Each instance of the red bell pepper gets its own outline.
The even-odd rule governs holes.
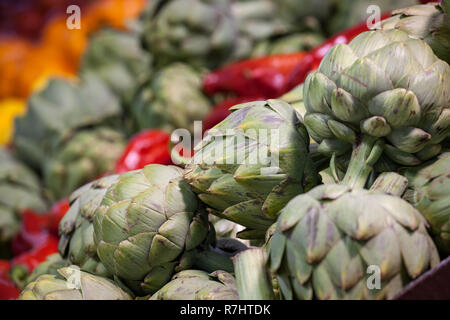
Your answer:
[[[286,78],[295,66],[299,64],[306,56],[305,52],[282,54],[245,60],[231,64],[209,74],[205,76],[203,83],[204,90],[207,94],[212,95],[221,92],[225,92],[232,93],[241,97],[252,97],[263,96],[269,98],[277,97],[281,95],[285,84]]]
[[[12,242],[12,250],[15,256],[10,262],[11,276],[12,282],[19,285],[23,284],[23,280],[33,271],[35,267],[46,260],[47,256],[58,251],[58,226],[60,221],[69,208],[69,204],[67,199],[63,199],[55,204],[48,213],[39,214],[31,210],[24,210],[22,213],[22,222],[20,231],[14,238]]]
[[[69,208],[69,204],[67,199],[63,199],[55,204],[48,213],[39,214],[31,210],[24,210],[22,213],[22,220],[20,232],[14,238],[12,242],[12,250],[15,256],[11,261],[6,261],[0,260],[0,273],[7,273],[8,277],[0,278],[0,299],[16,299],[20,292],[16,285],[22,285],[24,280],[38,265],[46,260],[47,256],[58,251],[58,226],[60,221]]]
[[[37,213],[32,210],[27,209],[22,212],[22,222],[20,231],[14,238],[12,242],[12,250],[15,256],[19,255],[42,245],[46,240],[49,235],[51,235],[56,238],[58,235],[58,229],[59,223],[69,208],[69,204],[67,199],[63,199],[54,204],[48,213]]]
[[[213,127],[222,121],[230,114],[229,109],[233,106],[242,103],[258,100],[264,100],[264,98],[257,97],[253,98],[247,97],[241,98],[240,96],[236,98],[230,98],[222,101],[215,105],[203,122],[203,132],[205,132]]]
[[[155,163],[158,164],[168,165],[172,164],[169,147],[170,136],[167,132],[159,130],[145,130],[131,138],[123,153],[116,164],[115,171],[117,173],[122,173],[133,170],[140,169],[149,164]]]
[[[69,210],[70,206],[68,199],[62,199],[53,205],[50,210],[48,217],[48,223],[47,227],[48,229],[53,235],[58,236],[58,234],[59,224],[62,219],[68,210]]]
[[[254,97],[258,96],[266,99],[278,97],[289,91],[299,84],[303,82],[309,72],[317,68],[323,58],[331,47],[337,44],[350,42],[355,36],[368,30],[366,21],[356,25],[333,36],[316,48],[306,53],[302,52],[290,54],[277,55],[251,59],[246,60],[228,65],[223,68],[206,75],[203,82],[204,89],[207,94],[212,95],[221,92],[230,93],[240,97]],[[387,18],[391,14],[383,14],[381,19]]]
[[[58,245],[59,241],[57,237],[47,233],[40,233],[39,243],[35,245],[32,249],[15,257],[11,261],[11,268],[14,268],[18,266],[22,266],[26,268],[28,272],[32,272],[36,266],[45,261],[46,257],[58,251]]]
[[[3,272],[8,272],[10,268],[10,262],[11,261],[7,260],[0,259],[0,273]]]
[[[11,260],[11,264],[10,279],[18,286],[22,288],[24,285],[24,283],[30,273],[40,264],[45,261],[48,256],[58,252],[58,238],[50,234],[46,231],[39,234],[39,243],[35,243],[33,248],[15,257]]]
[[[5,271],[0,271],[0,300],[13,300],[17,299],[20,294],[20,290],[10,278],[7,272]]]
[[[46,229],[47,222],[47,218],[43,215],[38,214],[31,210],[26,209],[22,213],[22,221],[21,228],[19,232],[14,238],[12,242],[12,249],[14,256],[18,256],[25,253],[29,251],[34,247],[40,246],[45,240],[48,235],[48,231]]]

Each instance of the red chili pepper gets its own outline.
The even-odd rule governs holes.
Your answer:
[[[238,97],[236,98],[230,98],[222,101],[215,105],[203,122],[203,132],[213,127],[222,121],[230,114],[229,109],[233,106],[242,103],[258,100],[264,100],[264,98],[257,97],[253,98],[246,97],[242,98]]]
[[[8,273],[4,271],[5,272],[0,272],[0,300],[13,300],[17,299],[20,294],[20,291],[14,283],[9,277]]]
[[[206,93],[212,95],[219,92],[229,92],[242,97],[250,97],[263,96],[267,98],[272,98],[280,96],[285,85],[286,79],[294,67],[300,63],[306,55],[305,51],[297,53],[282,54],[245,60],[231,64],[209,74],[205,76],[203,83],[203,87]]]
[[[115,173],[123,173],[129,171],[143,168],[146,165],[153,163],[167,165],[172,164],[169,147],[170,136],[167,132],[159,130],[146,130],[132,137],[122,155],[116,164]]]

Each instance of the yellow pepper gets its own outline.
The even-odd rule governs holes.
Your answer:
[[[14,118],[17,116],[23,115],[25,111],[26,102],[22,99],[16,99],[11,98],[0,100],[0,145],[4,145],[9,143],[12,137],[14,125]]]

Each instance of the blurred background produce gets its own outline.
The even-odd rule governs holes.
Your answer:
[[[4,144],[10,141],[13,128],[13,117],[23,114],[27,98],[33,90],[44,87],[52,75],[72,79],[80,72],[93,71],[119,95],[125,105],[129,103],[133,93],[134,82],[149,77],[152,64],[162,67],[171,62],[189,62],[196,59],[195,67],[219,67],[234,60],[270,54],[297,52],[314,48],[329,36],[365,19],[367,15],[365,10],[370,1],[347,1],[324,0],[320,1],[262,0],[205,1],[195,0],[101,0],[97,1],[77,0],[20,0],[16,1],[2,1],[0,15],[0,114],[1,124],[0,143]],[[68,5],[80,5],[82,29],[69,30],[66,26],[66,9]],[[414,0],[383,1],[376,1],[383,12],[415,4]],[[143,43],[150,55],[144,54],[139,46],[137,29],[143,31]],[[216,62],[201,63],[201,57],[210,55]],[[117,30],[104,30],[91,39],[92,34],[106,27],[111,27]],[[190,17],[182,15],[188,12],[193,12]],[[216,22],[217,14],[223,18]],[[182,10],[189,5],[190,11]],[[152,54],[154,62],[150,63]],[[141,15],[140,21],[135,20]]]
[[[449,253],[448,173],[449,129],[448,55],[450,42],[449,1],[420,7],[417,0],[76,0],[4,0],[0,4],[0,299],[23,299],[95,298],[94,283],[98,285],[98,297],[113,299],[234,299],[238,297],[291,298],[390,298],[407,283],[438,263],[440,257],[425,230],[426,224],[442,258]],[[405,257],[397,261],[398,250],[385,255],[408,269],[388,266],[384,291],[374,296],[361,289],[360,265],[349,283],[334,277],[343,270],[308,265],[312,259],[287,243],[300,243],[298,235],[286,232],[284,223],[303,233],[303,201],[329,204],[329,210],[317,215],[322,221],[345,206],[352,193],[355,209],[366,199],[376,206],[379,199],[390,203],[404,215],[394,227],[400,238],[407,231],[427,245],[415,261],[407,247],[410,240],[392,240]],[[418,98],[428,111],[416,116],[415,128],[406,132],[389,110],[374,110],[381,99],[370,100],[369,113],[358,115],[358,99],[366,96],[339,77],[345,71],[364,82],[367,72],[344,69],[363,56],[398,80],[393,63],[408,77],[420,76],[424,71],[437,76],[420,82],[431,89],[425,92],[417,86],[394,83]],[[217,140],[243,138],[246,142],[236,148],[242,154],[252,154],[257,143],[239,132],[243,128],[265,129],[282,128],[282,147],[270,149],[270,153],[282,155],[278,174],[264,176],[260,170],[269,170],[269,156],[256,166],[226,166],[220,162],[229,156],[210,153]],[[333,221],[337,241],[354,248],[356,242],[369,244],[386,237],[394,213],[386,209],[383,226],[363,236],[350,215],[341,214],[354,229]],[[256,250],[235,260],[236,274],[229,258],[250,246],[264,245],[270,255],[268,266],[274,279],[266,279],[266,270],[255,270],[255,275],[274,283],[261,285],[268,291],[275,284],[275,292],[241,292],[245,286],[259,281],[245,268],[264,268],[265,255]],[[352,44],[359,56],[347,54],[349,41],[368,30],[369,5],[378,5],[383,21],[374,41],[367,33]],[[202,121],[202,142],[195,150],[190,137],[180,150],[174,150],[173,130],[194,134],[194,121]],[[362,134],[382,143],[384,135],[389,142],[382,155],[366,152],[358,153]],[[415,46],[421,59],[403,61],[396,52],[375,54],[380,47]],[[380,172],[394,170],[406,176],[380,179],[378,189],[391,194],[381,197],[357,188],[369,187]],[[79,267],[87,285],[76,290],[59,290],[66,286],[68,274]],[[66,23],[68,5],[81,7],[81,29],[68,29]],[[342,101],[327,102],[330,88],[337,85],[349,92]],[[433,135],[432,141],[419,152],[424,143],[414,132],[422,129]],[[313,258],[334,266],[333,253],[323,252]],[[380,117],[396,131],[379,134]],[[369,90],[392,92],[382,83],[369,83]],[[381,263],[384,252],[372,248],[371,257]],[[404,183],[404,189],[395,193],[393,185]],[[199,152],[216,162],[206,163]],[[370,262],[361,249],[361,261]],[[344,107],[353,108],[346,119]],[[213,126],[221,132],[207,133]],[[429,91],[438,99],[426,98]],[[400,281],[400,272],[409,275]],[[352,241],[346,235],[355,233]]]
[[[128,22],[139,15],[145,4],[146,0],[101,0],[97,1],[77,0],[27,0],[11,1],[0,2],[0,74],[2,75],[0,83],[0,118],[2,122],[1,138],[0,143],[4,144],[8,142],[11,136],[11,121],[14,116],[22,113],[26,104],[25,100],[33,90],[45,86],[47,79],[53,76],[60,76],[68,78],[75,77],[79,69],[81,57],[88,43],[90,35],[100,29],[109,26],[122,30],[128,29]],[[69,5],[78,5],[82,9],[81,22],[82,28],[69,30],[66,26],[67,15],[66,10]]]

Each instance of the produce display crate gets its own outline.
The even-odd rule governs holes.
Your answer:
[[[400,293],[393,300],[450,300],[450,256],[444,260],[436,267],[430,270],[411,283]]]

